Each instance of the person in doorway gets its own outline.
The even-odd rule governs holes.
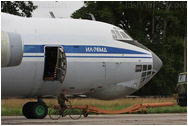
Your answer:
[[[63,112],[67,107],[65,103],[65,101],[69,102],[67,101],[71,102],[70,101],[65,95],[67,91],[66,89],[62,89],[62,91],[58,96],[58,102],[60,105]]]

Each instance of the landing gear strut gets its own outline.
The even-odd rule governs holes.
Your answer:
[[[43,102],[41,98],[38,98],[38,102],[29,102],[24,105],[22,111],[24,116],[29,119],[41,119],[45,118],[48,112],[48,108],[46,104]]]

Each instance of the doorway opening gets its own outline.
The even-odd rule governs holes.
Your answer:
[[[65,53],[62,47],[45,47],[45,64],[43,80],[47,81],[47,80],[51,81],[55,80],[59,80],[62,83],[64,79],[66,72],[67,65]]]

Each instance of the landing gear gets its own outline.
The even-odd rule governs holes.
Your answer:
[[[37,102],[29,102],[24,105],[22,111],[24,116],[29,119],[41,119],[45,118],[48,112],[48,108],[44,102],[40,102],[42,101],[40,100]]]

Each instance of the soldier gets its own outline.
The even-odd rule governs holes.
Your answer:
[[[70,103],[70,101],[65,95],[67,91],[65,90],[67,89],[62,89],[62,91],[58,96],[58,102],[60,105],[63,112],[67,107],[65,103],[65,101],[69,101]]]

